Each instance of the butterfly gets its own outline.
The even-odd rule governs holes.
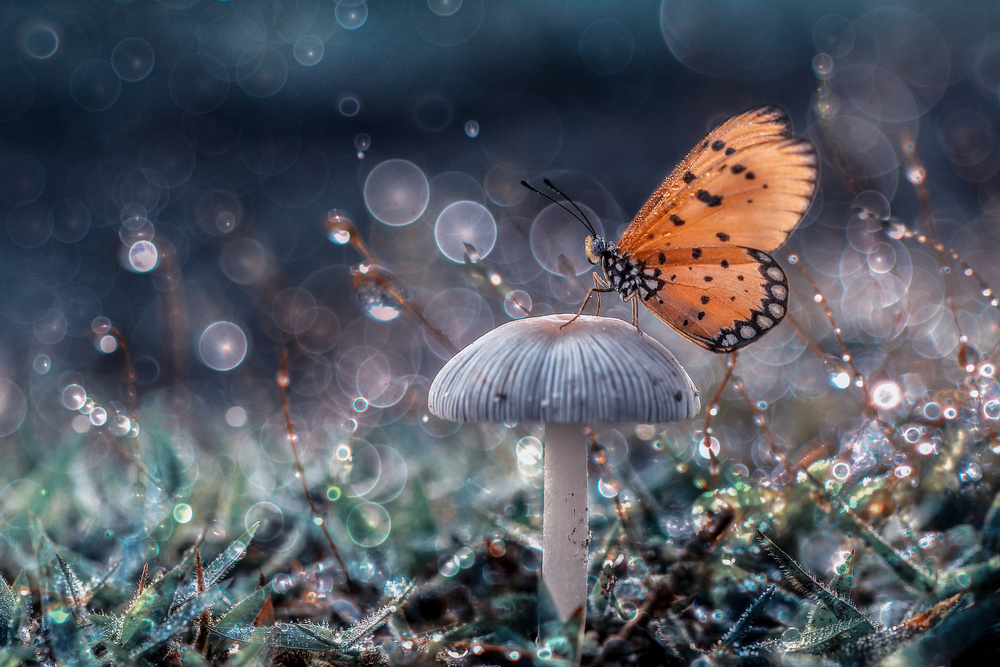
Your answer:
[[[604,279],[594,273],[595,287],[590,290],[580,312],[593,294],[618,292],[623,300],[632,302],[633,324],[638,325],[638,301],[681,335],[715,353],[726,353],[748,345],[772,329],[785,317],[789,292],[785,273],[771,254],[784,242],[811,205],[818,178],[818,155],[810,140],[792,136],[790,118],[780,106],[768,105],[747,110],[723,122],[698,143],[671,172],[636,215],[616,244],[597,234],[589,221],[581,220],[590,231],[585,248],[588,261],[603,268]]]

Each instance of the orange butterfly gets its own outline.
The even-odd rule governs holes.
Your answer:
[[[641,209],[616,244],[598,235],[588,221],[584,223],[591,232],[586,241],[587,260],[602,267],[606,279],[595,276],[595,286],[588,294],[584,308],[591,295],[617,291],[624,300],[632,300],[634,325],[638,320],[638,301],[680,334],[713,352],[724,353],[749,345],[774,327],[787,313],[788,287],[784,272],[770,254],[782,244],[810,206],[817,184],[818,160],[814,146],[806,139],[791,136],[790,120],[782,108],[770,105],[751,109],[733,117],[716,127],[679,163]]]

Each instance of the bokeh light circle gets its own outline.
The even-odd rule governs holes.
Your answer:
[[[248,49],[254,49],[268,43],[268,31],[259,14],[250,12],[226,11],[218,14],[216,18],[201,26],[198,35],[198,56],[204,61],[211,61],[219,63],[226,68],[234,68]]]
[[[34,372],[40,375],[47,374],[51,368],[51,358],[45,354],[39,354],[34,357],[32,364],[32,368]]]
[[[129,264],[134,271],[141,273],[149,272],[155,268],[158,260],[159,254],[157,248],[151,241],[145,240],[140,240],[132,245],[129,249],[128,256]]]
[[[248,345],[246,335],[240,327],[232,322],[220,321],[212,324],[205,328],[199,339],[198,350],[201,361],[211,369],[219,371],[229,371],[240,365],[246,356]]]
[[[54,345],[58,343],[65,337],[67,330],[67,320],[62,310],[55,308],[48,308],[36,315],[32,323],[33,334],[38,341],[46,345]]]
[[[325,52],[325,47],[323,41],[318,37],[314,35],[303,35],[297,39],[293,47],[293,54],[297,62],[302,66],[311,67],[317,64],[323,59]]]
[[[80,385],[75,383],[66,386],[61,393],[61,401],[64,407],[70,410],[78,410],[83,407],[87,400],[87,395],[85,389]]]
[[[49,216],[52,222],[52,236],[57,240],[66,244],[72,244],[84,239],[91,226],[91,214],[85,203],[75,199],[64,199],[54,205],[49,212]]]
[[[460,10],[464,0],[427,0],[428,6],[433,13],[441,17],[446,17],[451,16]]]
[[[391,530],[391,519],[386,509],[381,504],[370,502],[364,502],[355,507],[348,516],[345,522],[345,526],[350,537],[358,546],[368,548],[380,545],[387,539]]]
[[[170,72],[167,85],[171,98],[178,107],[192,114],[205,114],[221,106],[228,96],[230,83],[228,72],[221,63],[206,61],[195,56],[191,56],[176,61]]]
[[[121,91],[121,80],[115,72],[111,64],[102,60],[90,60],[79,65],[73,73],[70,80],[70,92],[73,100],[82,108],[88,111],[95,112],[104,111],[116,103]]]
[[[235,283],[243,285],[253,284],[265,276],[269,263],[268,253],[260,242],[249,238],[239,238],[232,241],[223,248],[220,260],[220,267],[225,276]]]
[[[482,0],[410,0],[410,19],[423,39],[438,46],[447,47],[454,47],[469,41],[479,30],[483,21],[486,3]]]
[[[471,244],[480,257],[486,257],[493,249],[497,235],[496,223],[491,213],[481,204],[470,201],[458,201],[445,208],[438,217],[435,226],[435,240],[440,251],[450,260],[457,263],[463,263],[466,251],[465,244]]]
[[[220,190],[212,190],[199,197],[194,206],[194,216],[199,227],[209,235],[218,236],[229,234],[237,228],[242,220],[243,208],[239,198],[231,192]]]
[[[287,80],[288,72],[287,62],[282,54],[272,47],[266,46],[257,46],[246,50],[237,62],[235,70],[237,83],[248,94],[254,97],[263,98],[273,96],[283,88]]]
[[[53,222],[49,215],[49,210],[40,203],[36,203],[13,209],[7,217],[7,229],[8,235],[17,246],[28,249],[38,248],[44,245],[52,235],[53,229]]]
[[[148,139],[143,146],[140,155],[140,164],[144,170],[154,170],[164,177],[169,187],[175,187],[184,183],[189,179],[195,167],[196,155],[194,148],[186,138],[176,132],[163,132]]]
[[[338,3],[335,10],[335,15],[337,23],[342,27],[348,30],[355,30],[363,26],[368,17],[368,8],[366,3],[362,2],[356,4]]]
[[[423,172],[414,163],[401,159],[392,159],[377,165],[366,178],[364,189],[364,196],[367,207],[374,217],[386,224],[393,226],[401,226],[410,224],[423,214],[430,197],[429,184]]]
[[[113,68],[118,77],[127,82],[137,82],[146,78],[153,69],[155,61],[155,54],[151,45],[146,41],[140,38],[128,38],[118,43],[112,53],[111,62]]]
[[[584,243],[587,233],[580,223],[567,212],[557,205],[553,204],[544,208],[536,217],[532,225],[530,235],[531,250],[538,263],[548,272],[559,276],[580,275],[590,270],[592,266],[587,259],[584,250]],[[595,212],[584,205],[579,205],[599,234],[604,234],[601,222]]]
[[[855,44],[855,33],[852,23],[845,17],[831,13],[821,18],[814,24],[812,33],[814,43],[818,51],[828,54],[835,58],[843,57],[848,54]]]
[[[754,66],[786,45],[779,35],[785,19],[780,4],[748,3],[741,0],[725,0],[709,3],[680,0],[662,0],[660,12],[660,28],[666,44],[678,62],[697,73],[715,76],[733,76]]]
[[[266,501],[261,501],[250,507],[245,514],[245,525],[247,529],[260,521],[260,525],[254,535],[254,542],[270,542],[280,536],[284,528],[285,519],[283,511],[276,504]]]
[[[360,110],[360,102],[356,97],[348,95],[341,99],[338,105],[339,112],[346,117],[352,117],[358,114]]]
[[[437,94],[428,94],[417,102],[414,109],[414,120],[421,129],[431,132],[438,132],[444,129],[450,124],[452,117],[452,107],[448,100]]]
[[[44,189],[46,181],[45,169],[37,159],[28,155],[18,154],[10,154],[0,158],[0,199],[14,206],[23,206],[31,203],[38,199]]]
[[[43,24],[35,24],[21,31],[20,38],[20,45],[24,52],[32,58],[39,60],[44,60],[53,56],[59,48],[59,35],[51,26]]]

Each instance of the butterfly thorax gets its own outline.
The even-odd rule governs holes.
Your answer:
[[[621,294],[623,301],[637,293],[644,301],[656,297],[666,282],[661,278],[661,269],[647,267],[645,261],[636,261],[627,255],[619,252],[615,244],[601,237],[587,237],[586,252],[590,264],[599,264],[602,268],[609,286]]]

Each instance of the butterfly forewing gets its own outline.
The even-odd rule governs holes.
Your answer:
[[[816,187],[818,159],[812,144],[804,139],[792,137],[787,114],[776,106],[766,106],[744,112],[723,123],[702,140],[671,173],[641,209],[617,245],[619,252],[631,256],[656,248],[685,245],[734,244],[771,252],[780,246],[808,208]]]
[[[662,281],[662,287],[643,302],[655,315],[686,337],[714,352],[727,352],[749,344],[774,327],[784,317],[787,307],[788,289],[785,274],[771,256],[762,251],[745,247],[711,245],[707,246],[679,246],[662,249],[651,255],[634,257],[648,269],[659,270],[658,280]]]

